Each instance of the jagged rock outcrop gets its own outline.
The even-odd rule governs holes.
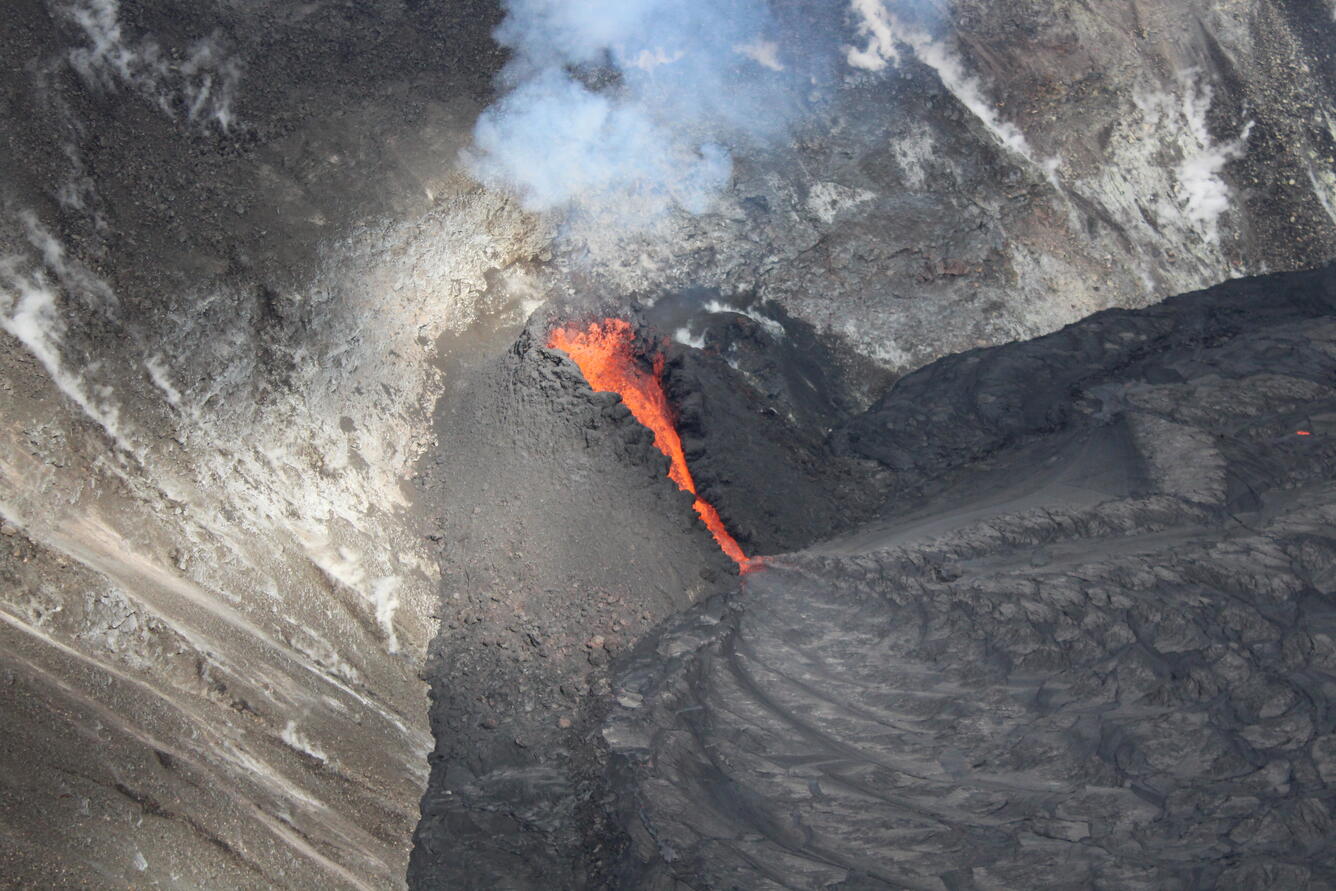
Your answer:
[[[1105,313],[1043,339],[944,359],[905,379],[850,428],[850,446],[886,460],[898,483],[884,519],[805,551],[774,558],[736,594],[694,610],[642,644],[617,677],[604,736],[614,755],[613,784],[629,839],[617,887],[875,888],[1116,887],[1317,888],[1336,880],[1332,834],[1335,730],[1331,716],[1336,647],[1329,621],[1336,595],[1336,267],[1315,273],[1237,282],[1142,311]]]

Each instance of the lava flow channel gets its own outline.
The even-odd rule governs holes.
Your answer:
[[[662,356],[655,356],[653,373],[645,371],[636,360],[632,347],[634,333],[630,324],[623,319],[609,318],[599,323],[591,323],[585,330],[573,325],[553,331],[547,346],[565,352],[579,367],[590,386],[596,391],[617,393],[636,419],[653,432],[655,445],[671,462],[669,477],[683,490],[696,496],[694,507],[722,550],[746,571],[750,561],[725,527],[716,509],[698,495],[661,381]]]

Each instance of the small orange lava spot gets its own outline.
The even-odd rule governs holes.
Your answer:
[[[579,367],[590,386],[596,391],[617,393],[637,420],[653,432],[655,445],[671,462],[669,477],[683,490],[696,496],[696,488],[687,465],[684,452],[661,381],[662,356],[655,357],[652,374],[636,361],[632,346],[636,334],[630,324],[623,319],[609,318],[583,328],[573,325],[554,330],[550,336],[548,346],[566,353]],[[698,495],[693,506],[723,551],[740,566],[743,573],[753,571],[752,563],[725,527],[716,509]]]
[[[748,558],[741,562],[739,571],[741,575],[745,575],[757,572],[765,568],[768,561],[766,557],[760,556]]]
[[[1311,431],[1304,430],[1296,431],[1296,435],[1301,436],[1310,436],[1312,435]]]

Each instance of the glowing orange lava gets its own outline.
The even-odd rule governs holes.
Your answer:
[[[661,382],[662,358],[656,356],[653,373],[644,370],[636,360],[632,348],[635,332],[626,320],[608,318],[599,323],[591,323],[585,330],[573,325],[553,331],[547,346],[566,353],[578,365],[589,384],[596,391],[617,393],[638,421],[653,432],[655,445],[671,462],[669,477],[683,490],[696,496],[696,490]],[[749,561],[737,542],[728,532],[715,508],[697,495],[694,507],[723,551],[746,571]]]

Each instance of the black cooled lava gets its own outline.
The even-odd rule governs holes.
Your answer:
[[[753,494],[719,470],[756,458],[752,479],[852,487],[885,500],[856,524],[826,519],[831,537],[775,558],[740,584],[717,566],[704,529],[686,522],[651,539],[621,534],[673,499],[647,443],[614,400],[590,394],[567,362],[525,340],[481,380],[479,434],[509,430],[517,450],[542,465],[535,477],[502,460],[484,519],[447,520],[447,536],[505,524],[506,505],[522,501],[526,517],[552,510],[551,491],[601,479],[600,500],[575,511],[565,499],[553,552],[523,547],[503,570],[477,560],[542,607],[550,652],[528,661],[487,643],[498,609],[443,636],[433,684],[439,748],[411,874],[416,887],[816,888],[1317,887],[1336,881],[1331,815],[1336,756],[1331,699],[1336,683],[1336,269],[1236,282],[1140,311],[1110,311],[1038,340],[949,357],[905,378],[865,412],[848,412],[825,437],[803,426],[798,413],[739,409],[783,392],[755,361],[744,371],[724,333],[746,317],[713,319],[705,351],[681,350],[666,372],[712,494],[727,519]],[[695,586],[676,590],[663,567],[711,567]],[[662,592],[652,611],[622,605],[619,591]],[[785,331],[748,335],[770,357],[783,356]],[[806,501],[795,498],[776,528],[800,525]],[[668,610],[723,591],[675,618]]]

